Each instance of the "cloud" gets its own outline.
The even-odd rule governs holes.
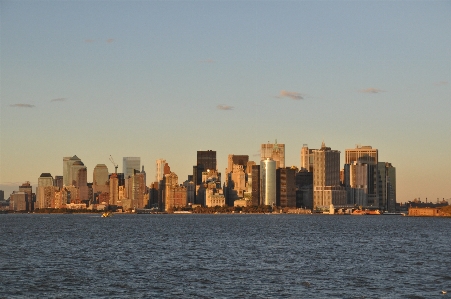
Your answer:
[[[111,43],[114,42],[114,39],[110,38],[106,40],[107,43]]]
[[[215,63],[216,61],[212,59],[209,58],[204,60],[198,61],[201,63]]]
[[[371,93],[375,94],[383,92],[384,92],[386,91],[376,88],[371,87],[369,88],[365,88],[367,89],[360,90],[360,92],[365,93]]]
[[[233,106],[223,105],[221,104],[217,106],[217,109],[222,110],[233,110],[234,108]]]
[[[442,81],[434,83],[435,86],[443,86],[448,84],[448,81]]]
[[[29,104],[25,104],[19,103],[21,104],[13,104],[9,106],[11,107],[26,108],[32,108],[36,106],[34,105]]]
[[[56,99],[52,99],[51,102],[62,102],[66,100],[66,98],[54,98]]]
[[[290,98],[294,100],[300,100],[304,99],[304,98],[301,93],[297,92],[288,91],[284,90],[281,90],[279,96],[276,96],[276,98],[280,98],[285,97]]]

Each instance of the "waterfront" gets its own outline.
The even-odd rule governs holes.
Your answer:
[[[424,218],[392,216],[363,217],[324,215],[116,215],[106,218],[95,215],[8,214],[0,216],[1,229],[0,250],[0,298],[246,298],[445,298],[439,291],[446,290],[451,294],[451,247],[450,218]]]

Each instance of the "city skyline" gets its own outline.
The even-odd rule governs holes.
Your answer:
[[[0,62],[0,187],[7,197],[25,181],[30,181],[34,188],[41,173],[63,175],[61,158],[77,155],[87,168],[89,182],[96,164],[106,164],[110,173],[115,173],[109,155],[119,163],[123,157],[140,157],[149,178],[155,177],[155,160],[164,158],[182,183],[196,163],[196,151],[213,150],[217,152],[218,171],[224,174],[229,154],[246,155],[258,164],[260,144],[276,141],[285,145],[285,165],[300,167],[300,150],[305,143],[311,148],[320,148],[322,142],[341,153],[340,168],[344,163],[344,152],[358,144],[371,146],[379,151],[379,161],[391,162],[397,171],[397,201],[403,202],[417,198],[432,200],[451,198],[451,117],[451,3],[447,1],[410,2],[346,2],[342,1],[256,2],[158,2],[1,1],[0,6],[1,41]]]

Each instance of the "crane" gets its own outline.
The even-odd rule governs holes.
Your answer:
[[[110,155],[109,159],[112,164],[114,165],[115,169],[115,174],[117,174],[117,170],[118,166],[114,161],[113,157]]]

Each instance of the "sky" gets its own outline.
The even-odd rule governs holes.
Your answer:
[[[304,143],[311,148],[319,148],[323,140],[327,146],[340,151],[343,165],[345,150],[360,145],[369,145],[379,150],[379,161],[391,162],[397,173],[397,201],[404,202],[418,198],[431,201],[451,197],[451,1],[50,1],[15,1],[1,0],[0,5],[0,187],[7,197],[25,181],[30,181],[35,188],[40,173],[63,174],[63,157],[77,155],[88,169],[88,181],[92,181],[92,171],[97,164],[106,164],[111,172],[115,170],[109,159],[110,154],[122,170],[122,157],[140,157],[150,183],[155,176],[155,160],[164,158],[183,183],[192,172],[197,150],[216,150],[219,172],[225,173],[228,154],[245,155],[258,162],[260,144],[276,141],[286,146],[286,165],[300,166],[300,151]]]

